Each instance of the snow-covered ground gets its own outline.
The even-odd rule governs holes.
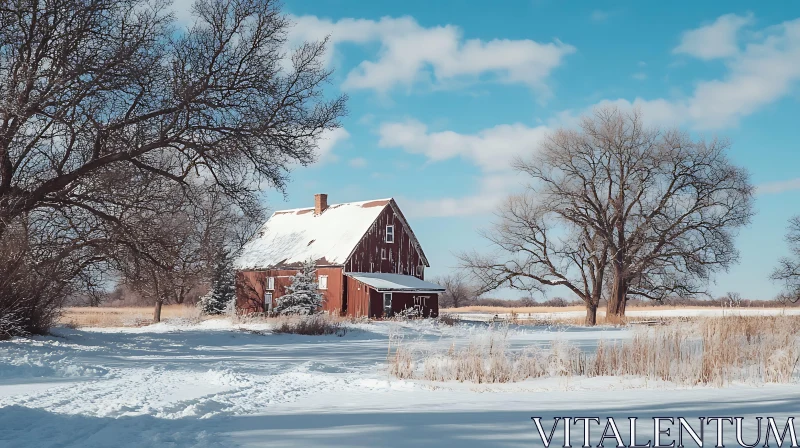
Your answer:
[[[167,323],[140,328],[92,329],[56,329],[53,336],[0,342],[0,447],[214,447],[259,446],[414,447],[418,446],[503,447],[542,446],[530,417],[577,416],[620,417],[735,415],[744,417],[757,415],[786,416],[800,413],[800,387],[796,385],[736,385],[726,388],[686,388],[634,378],[552,378],[499,385],[412,382],[393,379],[385,371],[389,338],[439,348],[463,343],[477,332],[486,332],[485,323],[467,323],[448,328],[431,322],[401,323],[386,322],[354,325],[344,337],[326,336],[271,335],[265,325],[236,326],[225,320],[210,320],[197,325]],[[609,327],[592,329],[577,327],[518,327],[509,332],[512,346],[568,341],[589,350],[598,342],[631,337],[630,330]]]

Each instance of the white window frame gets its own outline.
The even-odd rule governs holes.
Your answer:
[[[264,296],[264,300],[266,307],[266,311],[268,312],[272,312],[273,308],[273,300],[274,296],[272,292],[265,292]]]
[[[417,307],[425,307],[427,300],[431,297],[429,296],[414,296],[414,305]]]
[[[394,243],[394,235],[395,237],[394,230],[394,225],[388,225],[386,226],[385,235],[385,242],[388,243]]]
[[[419,264],[417,267],[417,276],[423,276],[424,272],[424,266],[423,264]]]
[[[387,259],[387,255],[386,250],[385,248],[381,248],[381,260],[385,260]]]
[[[328,288],[328,275],[319,275],[317,281],[318,279],[318,289],[321,290],[327,290]],[[324,279],[324,283],[323,285],[323,281]]]
[[[275,287],[275,277],[268,277],[267,281],[267,285],[266,289],[270,291],[274,291]]]

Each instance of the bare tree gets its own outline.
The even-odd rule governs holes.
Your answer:
[[[135,216],[152,214],[164,192],[143,180],[156,178],[185,187],[194,176],[206,179],[250,214],[259,212],[258,192],[265,187],[284,188],[290,165],[312,163],[321,133],[339,127],[338,120],[345,112],[345,96],[325,96],[324,88],[332,74],[323,65],[324,42],[305,43],[289,51],[285,38],[291,24],[274,0],[198,0],[192,9],[195,19],[190,29],[178,29],[164,0],[43,0],[6,2],[0,8],[0,240],[7,248],[13,227],[44,234],[33,236],[33,241],[49,241],[53,250],[27,254],[30,267],[53,265],[69,259],[85,273],[91,265],[107,261],[108,246],[118,246],[167,269],[156,257],[161,251],[155,239],[127,223]],[[19,296],[15,291],[0,291],[0,296]],[[59,291],[41,283],[41,288]],[[74,277],[58,281],[74,282]]]
[[[476,287],[470,283],[466,273],[462,272],[456,272],[433,278],[433,282],[445,288],[445,291],[439,295],[439,304],[440,308],[456,308],[470,305],[474,301],[477,296],[476,291]]]
[[[604,277],[609,262],[607,249],[602,239],[598,238],[590,228],[580,228],[564,218],[558,209],[549,208],[548,204],[540,203],[532,193],[511,196],[498,213],[499,221],[490,229],[481,233],[491,244],[495,251],[488,255],[469,253],[460,255],[462,267],[470,271],[479,284],[479,291],[484,292],[504,286],[525,291],[542,291],[544,287],[559,286],[568,288],[585,303],[587,312],[585,321],[586,325],[595,325],[597,308],[600,302]]]
[[[740,307],[744,304],[744,300],[739,292],[728,292],[725,296],[721,298],[722,303],[726,303],[730,307]]]
[[[725,141],[694,141],[686,132],[645,127],[638,110],[628,114],[614,108],[603,108],[582,119],[578,130],[560,129],[549,135],[532,158],[516,160],[514,167],[531,178],[525,198],[512,197],[501,214],[501,224],[485,236],[500,252],[491,257],[463,256],[464,264],[478,274],[487,288],[504,283],[515,288],[534,288],[559,285],[567,287],[587,303],[587,323],[593,322],[592,314],[600,300],[604,281],[610,282],[607,315],[611,319],[623,317],[628,296],[660,300],[672,295],[685,296],[704,294],[708,279],[717,269],[725,269],[738,259],[733,239],[738,228],[748,223],[752,213],[753,188],[744,169],[732,165],[725,154],[730,145]]]
[[[688,296],[707,293],[705,287],[710,276],[718,269],[727,269],[739,256],[732,242],[737,230],[748,223],[752,213],[753,188],[744,169],[733,165],[726,156],[729,143],[723,140],[694,140],[686,132],[646,127],[638,110],[628,114],[614,108],[603,108],[582,119],[578,130],[563,129],[552,133],[532,159],[516,161],[515,167],[531,177],[531,188],[547,209],[556,211],[560,217],[586,232],[584,240],[599,239],[608,251],[611,292],[608,302],[607,316],[611,318],[624,316],[627,299],[630,295],[661,300],[670,295]]]
[[[789,229],[786,238],[791,255],[780,259],[778,265],[772,273],[770,278],[783,284],[784,290],[778,298],[783,302],[795,302],[800,301],[800,216],[795,216],[789,220]]]
[[[184,304],[191,296],[195,299],[210,286],[211,274],[219,252],[236,253],[261,224],[260,215],[253,216],[240,209],[214,185],[196,179],[181,188],[155,176],[147,185],[160,182],[165,184],[153,190],[169,193],[161,197],[147,202],[154,205],[148,209],[141,207],[125,221],[125,230],[119,233],[120,242],[130,238],[129,244],[120,244],[112,247],[107,259],[120,275],[122,283],[155,305],[154,320],[160,322],[160,311],[163,304],[168,303]]]

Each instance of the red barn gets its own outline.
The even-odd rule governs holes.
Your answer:
[[[318,286],[325,298],[323,309],[329,312],[353,316],[387,317],[408,309],[417,309],[424,317],[438,316],[438,296],[445,288],[423,280],[425,268],[430,266],[417,238],[394,200],[386,199],[327,205],[327,195],[318,193],[315,197],[315,207],[276,211],[251,241],[246,244],[236,263],[237,308],[251,312],[269,312],[275,304],[275,300],[282,295],[303,262],[310,259],[316,262]]]

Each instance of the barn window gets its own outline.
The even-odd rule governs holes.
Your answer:
[[[417,266],[417,276],[422,276],[424,272],[424,265],[421,264]]]
[[[424,307],[426,306],[426,302],[429,297],[430,296],[414,296],[414,305],[417,307]]]
[[[264,298],[265,304],[264,308],[266,312],[272,312],[273,308],[273,293],[269,292],[266,292]]]
[[[383,248],[381,250],[381,258],[382,260],[386,260],[387,259],[386,254],[386,250],[387,249]]]
[[[328,284],[327,286],[328,280],[328,276],[326,275],[320,275],[318,278],[318,289],[323,290],[327,290]]]
[[[387,225],[386,228],[385,242],[388,243],[393,243],[394,241],[394,226],[392,225]]]
[[[267,290],[274,290],[275,288],[275,278],[273,277],[268,277],[267,282]]]

